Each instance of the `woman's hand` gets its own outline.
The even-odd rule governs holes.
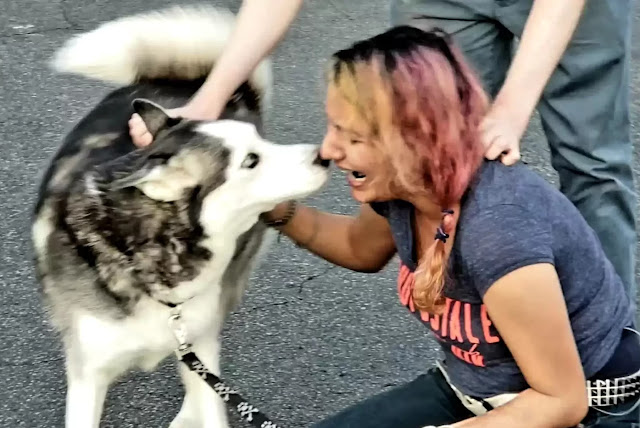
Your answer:
[[[298,203],[292,213],[289,201],[278,205],[271,211],[263,214],[263,219],[267,221],[277,221],[289,216],[289,220],[285,225],[277,227],[279,231],[290,238],[298,245],[308,250],[331,263],[357,272],[376,272],[383,268],[397,251],[390,227],[386,219],[378,214],[367,204],[362,205],[359,214],[355,216],[326,213]]]
[[[264,220],[269,221],[276,221],[284,218],[286,215],[290,207],[290,202],[286,201],[288,202],[283,202],[277,205],[270,211],[263,214]]]

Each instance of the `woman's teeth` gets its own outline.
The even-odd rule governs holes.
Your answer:
[[[352,171],[352,174],[354,178],[358,181],[363,181],[366,177],[366,175],[361,173],[357,171]]]

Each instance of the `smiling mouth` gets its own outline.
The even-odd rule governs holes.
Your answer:
[[[360,182],[365,180],[366,179],[366,175],[358,171],[352,171],[351,174],[355,181],[356,181]]]

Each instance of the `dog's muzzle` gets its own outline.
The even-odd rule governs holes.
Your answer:
[[[318,165],[324,167],[324,168],[328,168],[330,166],[330,162],[332,162],[328,159],[325,159],[321,157],[319,150],[316,155],[316,157],[313,162],[314,165]]]

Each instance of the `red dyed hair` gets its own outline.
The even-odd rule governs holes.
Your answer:
[[[369,124],[373,137],[382,142],[396,168],[400,185],[414,194],[423,193],[445,210],[460,201],[483,159],[483,147],[480,140],[479,125],[488,107],[488,99],[480,83],[448,36],[439,30],[425,31],[412,27],[400,26],[335,53],[329,80],[357,110],[361,117]],[[440,312],[443,303],[442,290],[444,284],[448,255],[443,241],[434,239],[434,243],[424,252],[416,271],[413,295],[416,307],[434,313]],[[441,227],[446,234],[451,234],[455,228],[457,215],[444,215]]]

